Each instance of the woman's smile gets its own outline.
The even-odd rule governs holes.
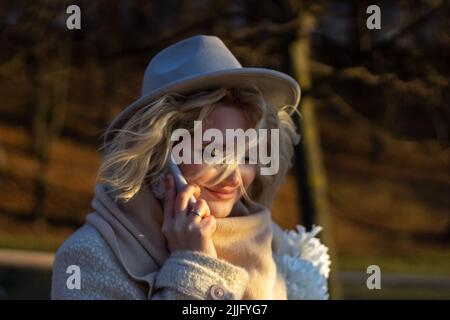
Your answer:
[[[203,188],[215,197],[221,200],[227,200],[232,199],[235,197],[237,188],[227,189],[212,189],[205,187]]]
[[[255,179],[257,170],[256,165],[248,165],[242,164],[238,165],[234,171],[230,173],[219,182],[213,182],[220,172],[215,166],[205,169],[200,177],[197,174],[200,170],[205,168],[206,164],[192,164],[182,163],[180,167],[187,181],[201,187],[201,192],[200,198],[206,200],[213,216],[217,218],[223,218],[229,216],[232,212],[234,206],[240,199],[242,195],[241,186],[246,191]],[[206,130],[212,128],[219,130],[225,137],[227,129],[241,129],[244,131],[251,127],[251,123],[246,116],[242,109],[231,104],[223,103],[219,103],[205,119],[205,125],[201,129]],[[191,149],[194,145],[193,138],[191,135]],[[225,144],[225,151],[227,146]]]

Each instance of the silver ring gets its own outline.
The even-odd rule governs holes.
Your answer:
[[[191,214],[191,213],[196,215],[200,217],[201,219],[202,217],[202,215],[198,208],[196,208],[192,210],[188,213]]]

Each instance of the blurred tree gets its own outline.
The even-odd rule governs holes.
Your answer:
[[[34,182],[35,190],[35,202],[34,215],[36,222],[42,225],[47,224],[45,205],[48,184],[47,179],[53,142],[58,138],[64,123],[67,106],[67,97],[69,80],[70,58],[70,37],[64,42],[57,41],[62,37],[61,32],[53,31],[60,29],[65,20],[61,15],[66,11],[61,11],[59,20],[53,16],[52,1],[48,1],[37,4],[29,4],[24,11],[37,20],[29,21],[27,32],[36,33],[32,38],[34,46],[24,52],[26,71],[32,87],[32,93],[29,98],[28,105],[32,107],[33,112],[32,139],[32,147],[34,155],[38,161],[37,175]]]
[[[34,187],[36,201],[33,215],[42,221],[46,221],[49,188],[57,188],[48,184],[48,174],[53,144],[60,135],[92,148],[100,145],[99,136],[117,112],[140,95],[140,86],[145,66],[153,55],[167,45],[194,34],[212,34],[220,36],[244,66],[262,66],[296,74],[303,89],[303,121],[299,123],[305,136],[296,153],[296,167],[302,223],[309,227],[315,222],[327,224],[326,214],[338,212],[348,222],[385,235],[388,240],[401,230],[406,230],[402,235],[419,234],[448,244],[450,229],[448,210],[448,156],[450,116],[449,100],[450,2],[441,0],[394,1],[384,0],[375,2],[381,6],[382,30],[367,31],[365,10],[372,1],[319,0],[247,1],[174,0],[158,1],[78,1],[82,14],[82,30],[71,32],[65,28],[65,9],[72,1],[33,1],[13,0],[0,3],[1,50],[0,55],[3,104],[0,111],[4,125],[23,125],[30,136],[30,146],[38,162]],[[90,190],[88,185],[79,198],[61,193],[68,215],[76,216],[80,222],[84,213],[69,205],[84,199],[88,211]],[[340,182],[329,189],[322,177],[323,173],[320,155],[310,150],[322,151],[328,174]],[[399,197],[388,188],[397,183],[404,201],[393,209]],[[405,227],[405,220],[429,227],[424,231]],[[441,213],[437,224],[428,215],[430,211]],[[401,140],[410,142],[406,149],[397,149]],[[384,158],[389,150],[393,158],[391,163]],[[51,212],[65,211],[55,204]],[[324,237],[330,246],[329,233],[325,230]],[[299,54],[288,51],[290,47],[300,50]],[[410,219],[411,210],[420,213]],[[11,91],[11,78],[16,87]],[[18,66],[24,65],[25,73]]]

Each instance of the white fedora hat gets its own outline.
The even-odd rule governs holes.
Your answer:
[[[115,117],[105,132],[105,142],[113,138],[115,129],[120,129],[136,111],[166,93],[175,92],[182,94],[194,93],[198,91],[223,87],[242,88],[248,87],[252,84],[257,86],[269,103],[275,107],[281,107],[285,105],[292,105],[296,108],[300,101],[301,92],[299,84],[291,76],[278,71],[265,68],[243,67],[221,40],[217,36],[198,35],[180,41],[162,50],[151,59],[146,69],[143,82],[141,97],[123,110]]]

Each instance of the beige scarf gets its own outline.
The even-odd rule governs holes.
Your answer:
[[[111,190],[105,184],[96,184],[92,206],[96,210],[87,216],[87,222],[94,226],[103,236],[128,274],[137,281],[148,285],[146,289],[149,297],[151,296],[156,273],[170,254],[167,248],[166,240],[161,230],[163,219],[163,208],[145,183],[139,193],[127,203],[113,201]],[[277,271],[272,254],[272,222],[270,212],[267,208],[254,202],[245,204],[239,200],[234,209],[237,215],[216,219],[217,227],[213,237],[213,241],[217,251],[218,257],[246,269],[250,277],[250,281],[242,299],[287,299],[284,279]]]

